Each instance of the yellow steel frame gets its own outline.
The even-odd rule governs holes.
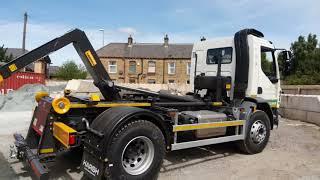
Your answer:
[[[216,128],[220,127],[237,126],[244,125],[245,120],[237,120],[233,121],[229,121],[219,122],[207,123],[193,124],[177,125],[173,126],[173,132],[186,131],[194,130],[205,129]]]
[[[95,107],[100,108],[117,107],[129,107],[127,106],[134,107],[147,107],[151,106],[151,103],[99,103],[95,105],[82,104],[78,103],[72,103],[70,108],[91,108]]]

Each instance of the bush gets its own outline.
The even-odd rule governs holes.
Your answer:
[[[70,60],[68,61],[67,61],[60,67],[55,76],[59,79],[65,80],[78,79],[86,79],[87,75],[87,72],[83,65],[77,65],[74,61]]]
[[[312,75],[291,75],[285,78],[284,80],[284,84],[291,85],[313,85],[320,84],[320,73],[316,73]]]

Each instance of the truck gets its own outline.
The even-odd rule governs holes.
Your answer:
[[[65,88],[63,96],[53,98],[46,92],[37,92],[34,98],[37,102],[26,137],[17,133],[13,135],[15,140],[14,145],[11,149],[12,156],[29,165],[36,176],[40,179],[49,179],[50,166],[60,152],[79,150],[81,161],[80,167],[86,177],[93,179],[157,179],[166,152],[227,142],[235,142],[242,152],[249,154],[260,153],[267,145],[271,131],[279,124],[278,111],[281,91],[279,65],[277,60],[276,51],[281,51],[283,61],[281,66],[284,70],[289,68],[291,60],[291,52],[284,49],[277,49],[271,41],[265,39],[263,33],[253,29],[244,29],[237,32],[230,38],[211,40],[204,40],[194,43],[191,58],[191,66],[190,81],[192,90],[184,95],[177,95],[162,91],[156,92],[140,89],[135,89],[116,85],[111,79],[83,30],[74,29],[59,37],[54,39],[0,67],[0,80],[3,80],[27,65],[41,58],[49,58],[49,54],[72,43],[93,80],[93,84],[98,88],[101,94],[91,93],[85,96],[78,96]],[[263,70],[262,61],[267,57],[271,65],[268,72]]]

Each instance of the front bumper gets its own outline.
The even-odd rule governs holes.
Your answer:
[[[17,149],[17,153],[16,157],[19,159],[22,159],[27,161],[34,173],[40,180],[48,179],[49,177],[49,170],[46,166],[45,164],[40,162],[40,159],[36,152],[34,152],[31,150],[23,136],[20,134],[14,134],[15,143],[14,141],[14,143]]]

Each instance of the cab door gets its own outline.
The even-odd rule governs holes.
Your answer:
[[[260,69],[258,75],[258,83],[257,96],[262,98],[266,100],[271,106],[272,107],[276,107],[279,105],[280,85],[279,73],[278,68],[278,64],[275,56],[275,52],[273,48],[267,45],[261,45],[260,50]]]

